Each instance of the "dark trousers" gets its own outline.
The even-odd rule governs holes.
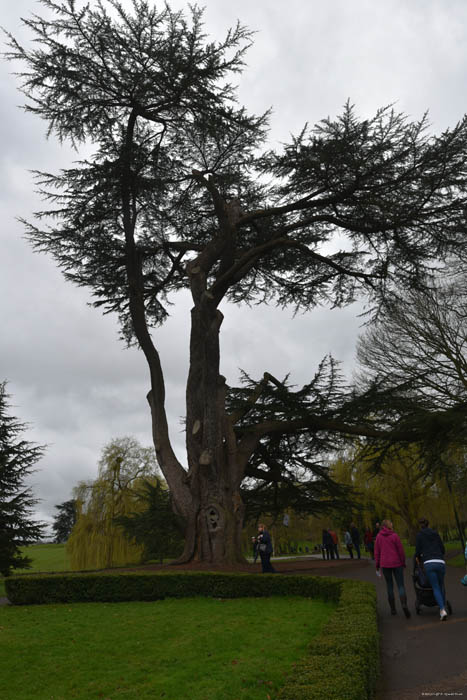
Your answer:
[[[389,599],[394,599],[393,575],[395,580],[401,600],[406,597],[406,593],[404,583],[404,578],[403,567],[386,568],[382,568],[383,575],[386,583],[388,595]]]
[[[270,561],[271,554],[270,552],[266,552],[260,551],[260,555],[262,567],[262,573],[276,573],[276,572],[272,565]]]
[[[336,559],[339,559],[338,544],[334,544],[333,546],[334,554]]]
[[[351,559],[352,558],[353,560],[353,549],[352,545],[346,545],[347,549],[349,553]]]
[[[359,559],[361,558],[360,545],[360,544],[354,541],[353,544],[353,545],[355,548],[357,554],[357,558]]]

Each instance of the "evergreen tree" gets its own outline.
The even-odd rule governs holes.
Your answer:
[[[55,506],[55,509],[59,511],[54,517],[54,521],[52,525],[52,528],[55,534],[55,543],[62,543],[67,541],[76,522],[76,501],[72,499]]]
[[[115,518],[115,523],[123,528],[127,537],[143,547],[142,561],[146,561],[157,558],[161,563],[164,557],[173,557],[179,555],[183,549],[183,522],[174,514],[169,491],[160,480],[156,480],[154,484],[146,480],[137,493],[139,512],[134,512],[129,515],[123,515]]]
[[[21,553],[21,548],[38,540],[44,535],[44,524],[33,520],[33,510],[38,501],[34,497],[30,488],[26,487],[24,483],[27,476],[33,472],[32,468],[42,456],[44,448],[26,441],[21,437],[27,427],[9,414],[9,396],[6,392],[6,382],[0,384],[0,574],[8,576],[12,569],[29,567],[31,560]]]
[[[96,305],[119,315],[123,336],[143,350],[150,372],[150,402],[155,449],[176,510],[187,523],[183,560],[236,561],[241,559],[241,531],[244,514],[241,487],[257,457],[274,435],[303,435],[331,450],[338,435],[379,434],[386,428],[368,419],[368,394],[363,401],[345,391],[340,399],[326,368],[306,387],[296,390],[280,385],[267,372],[251,386],[242,405],[229,412],[229,388],[220,372],[220,331],[226,303],[273,303],[306,311],[322,304],[345,306],[364,292],[377,307],[390,289],[422,286],[425,274],[449,254],[465,255],[467,196],[467,124],[465,120],[436,138],[429,135],[426,116],[416,123],[386,107],[370,119],[360,120],[350,104],[338,118],[307,127],[277,151],[265,148],[268,115],[251,116],[238,103],[231,81],[241,70],[251,34],[239,24],[220,42],[206,42],[200,9],[191,6],[188,17],[165,4],[159,12],[146,0],[133,0],[130,13],[116,0],[106,0],[78,8],[76,0],[40,0],[50,14],[25,20],[35,40],[25,48],[10,36],[10,58],[23,61],[22,88],[29,100],[26,109],[46,120],[49,132],[78,146],[85,143],[95,148],[84,160],[58,174],[38,173],[39,187],[52,206],[26,227],[34,248],[51,253],[69,281],[91,288]],[[183,288],[192,294],[190,364],[186,390],[186,464],[173,451],[165,406],[164,373],[151,330],[165,321],[172,295]],[[416,435],[409,425],[397,438],[411,439]]]

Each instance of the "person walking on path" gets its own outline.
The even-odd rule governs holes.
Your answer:
[[[258,538],[256,537],[252,537],[251,540],[252,540],[253,552],[253,563],[256,563],[257,559],[259,555],[259,547]]]
[[[357,554],[357,558],[360,559],[361,558],[360,545],[360,533],[358,529],[353,521],[350,525],[350,533],[352,540],[353,545],[355,548]]]
[[[344,532],[344,542],[347,549],[349,553],[350,558],[353,559],[353,544],[351,535],[349,531]]]
[[[262,569],[262,573],[276,573],[270,561],[273,549],[270,535],[266,529],[265,525],[262,523],[258,525],[258,538],[257,536],[259,554],[261,559]]]
[[[330,528],[329,527],[328,531],[331,536],[333,543],[333,551],[336,559],[339,560],[338,541],[338,537],[335,531],[334,531]]]
[[[376,567],[376,571],[378,576],[381,568],[386,583],[388,600],[392,616],[396,614],[393,577],[397,585],[402,608],[407,619],[411,617],[407,604],[407,597],[404,583],[405,553],[402,543],[398,535],[394,532],[392,522],[387,519],[382,521],[382,526],[379,533],[376,538],[374,554]]]
[[[419,523],[421,529],[417,535],[416,540],[415,557],[418,563],[423,566],[427,578],[432,588],[434,597],[439,607],[440,613],[440,620],[445,621],[447,617],[444,580],[446,569],[444,557],[445,553],[445,547],[437,531],[429,527],[429,521],[425,518],[420,518]]]
[[[364,543],[366,551],[368,551],[372,559],[374,559],[374,549],[373,534],[370,529],[371,528],[366,528],[364,535]]]
[[[322,534],[323,558],[324,556],[324,551],[326,554],[326,560],[334,559],[334,545],[332,537],[328,530],[323,529]]]

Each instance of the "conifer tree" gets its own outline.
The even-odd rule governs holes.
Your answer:
[[[28,99],[26,109],[47,121],[48,133],[88,149],[85,159],[57,174],[37,174],[39,186],[51,209],[38,214],[38,222],[25,224],[34,248],[51,253],[69,281],[91,289],[97,306],[119,315],[123,336],[141,348],[149,367],[153,438],[159,464],[170,489],[176,511],[187,523],[183,560],[198,559],[221,563],[241,560],[241,531],[244,513],[241,489],[250,465],[256,466],[258,450],[267,450],[273,435],[300,435],[330,450],[341,435],[376,434],[385,427],[368,420],[369,406],[335,383],[335,373],[323,365],[312,382],[295,390],[268,374],[251,382],[232,410],[228,410],[230,389],[220,370],[220,330],[227,303],[273,303],[306,312],[321,304],[344,306],[363,294],[377,307],[391,288],[405,289],[422,284],[426,274],[449,254],[465,255],[467,196],[467,124],[465,120],[439,136],[429,136],[427,116],[413,123],[390,107],[379,110],[372,118],[361,120],[349,103],[338,117],[304,129],[278,150],[266,147],[268,114],[250,115],[238,103],[232,81],[238,77],[252,34],[238,23],[220,42],[208,42],[202,27],[202,11],[192,6],[185,15],[165,5],[159,10],[146,0],[133,0],[131,12],[116,0],[81,5],[75,0],[39,0],[50,14],[24,20],[35,41],[23,47],[11,36],[9,59],[22,61],[22,89]],[[180,460],[173,450],[165,406],[164,374],[155,339],[176,291],[189,290],[193,301],[186,396],[186,461]],[[414,437],[409,426],[404,438]]]
[[[61,543],[66,542],[76,522],[76,501],[72,499],[55,506],[55,509],[59,511],[54,517],[52,528],[55,534],[55,543]]]
[[[183,550],[183,523],[174,515],[169,491],[160,479],[154,479],[152,484],[148,479],[144,481],[136,493],[137,506],[129,515],[120,515],[115,518],[115,523],[122,527],[128,539],[143,547],[142,561],[157,559],[162,563],[164,556],[173,558]]]
[[[34,497],[32,490],[25,485],[25,478],[33,472],[33,467],[43,455],[44,448],[33,444],[23,439],[22,435],[27,426],[9,414],[9,396],[6,392],[6,382],[0,384],[0,574],[7,577],[13,569],[30,567],[31,559],[21,553],[21,548],[38,540],[44,535],[44,524],[34,520],[33,515],[34,507],[38,501]]]

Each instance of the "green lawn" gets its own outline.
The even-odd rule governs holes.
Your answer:
[[[48,543],[50,544],[38,544],[22,548],[22,553],[28,556],[32,561],[31,569],[19,569],[12,571],[13,575],[24,573],[60,571],[69,571],[70,569],[68,557],[66,553],[65,544]],[[6,596],[3,577],[0,576],[0,596]]]
[[[23,548],[22,553],[26,555],[32,559],[32,564],[30,569],[22,570],[17,571],[20,573],[26,572],[61,571],[70,571],[69,559],[66,550],[66,544],[48,543],[50,544],[38,544]]]
[[[275,598],[222,600],[197,598],[142,603],[50,605],[0,608],[0,697],[4,700],[50,700],[136,698],[163,698],[167,700],[251,700],[272,698],[294,663],[305,654],[310,639],[317,634],[334,609],[333,604],[299,598]]]

